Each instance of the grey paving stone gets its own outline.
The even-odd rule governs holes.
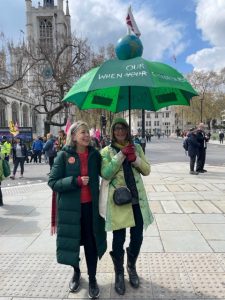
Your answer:
[[[206,224],[225,223],[225,216],[220,214],[189,214],[189,216],[191,219],[195,224],[202,223]]]
[[[161,201],[161,204],[165,212],[165,213],[169,214],[167,213],[183,213],[183,212],[176,201]]]
[[[156,222],[158,227],[160,231],[163,230],[178,230],[176,231],[185,230],[197,230],[197,229],[194,224],[189,217],[189,216],[182,214],[156,214],[155,217]]]
[[[194,201],[189,200],[189,201],[187,200],[185,201],[179,201],[179,205],[180,205],[184,212],[185,213],[187,214],[192,213],[200,213],[202,212],[198,206],[196,205]]]
[[[225,241],[225,224],[195,224],[199,230],[206,240],[221,240]]]
[[[161,231],[160,233],[162,241],[163,246],[165,250],[165,252],[212,252],[212,250],[200,233],[197,231]]]
[[[198,205],[201,210],[205,213],[222,213],[218,208],[209,201],[195,201],[196,205]]]

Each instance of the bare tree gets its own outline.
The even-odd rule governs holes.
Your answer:
[[[25,43],[20,43],[14,46],[13,42],[8,42],[5,37],[3,32],[0,32],[0,40],[1,44],[0,57],[0,90],[5,90],[10,88],[14,86],[20,90],[22,86],[22,81],[26,75],[29,70],[36,64],[36,61],[29,61],[27,54],[27,49]]]
[[[34,106],[34,110],[39,114],[45,115],[45,133],[50,132],[50,125],[59,126],[64,126],[66,123],[68,115],[69,104],[62,101],[66,93],[77,79],[90,68],[90,58],[91,54],[90,47],[86,39],[81,39],[75,36],[74,35],[70,41],[66,40],[53,49],[45,45],[37,44],[31,46],[28,54],[30,59],[33,61],[39,61],[32,69],[29,75],[28,83],[30,88],[34,90],[39,102]],[[65,114],[65,119],[61,122],[58,114],[63,111]]]

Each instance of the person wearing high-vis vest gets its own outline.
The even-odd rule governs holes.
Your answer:
[[[1,153],[5,160],[9,161],[9,159],[11,152],[12,147],[10,142],[7,141],[7,137],[5,136],[2,137],[1,148]]]

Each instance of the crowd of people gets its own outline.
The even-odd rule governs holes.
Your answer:
[[[210,135],[206,134],[205,130],[204,125],[203,123],[200,123],[197,128],[191,128],[189,132],[187,134],[184,140],[183,145],[185,149],[188,153],[188,155],[190,158],[190,174],[194,175],[198,175],[200,173],[204,173],[208,171],[204,168],[206,157],[207,142],[209,141],[210,137]]]

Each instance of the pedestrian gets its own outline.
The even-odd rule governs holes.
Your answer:
[[[3,155],[0,153],[0,206],[3,206],[3,196],[1,188],[1,182],[2,182],[4,178],[3,171],[3,166],[2,162],[4,158],[5,159]]]
[[[27,155],[27,148],[25,144],[21,138],[17,137],[16,137],[12,148],[13,160],[14,165],[13,172],[12,176],[9,177],[14,180],[18,166],[20,165],[20,178],[23,178],[24,169],[24,165]]]
[[[196,134],[197,136],[198,143],[200,144],[199,149],[199,153],[197,159],[197,166],[196,171],[200,173],[203,173],[208,171],[205,169],[204,168],[206,157],[207,142],[209,141],[209,137],[206,134],[204,130],[204,123],[200,123],[198,126]]]
[[[37,162],[41,163],[41,159],[43,147],[43,142],[41,138],[42,137],[36,137],[34,141],[33,142],[32,147],[32,151],[34,155],[34,162],[37,163]]]
[[[221,131],[219,133],[219,138],[220,144],[223,144],[224,137],[224,133],[225,132]]]
[[[54,160],[57,154],[57,150],[55,144],[55,140],[52,133],[48,133],[47,136],[47,141],[44,146],[43,149],[43,150],[48,158],[48,162],[50,167],[50,172],[53,165],[54,161]],[[49,173],[48,174],[49,176]]]
[[[106,231],[113,231],[112,251],[110,253],[114,265],[115,275],[115,290],[120,295],[125,294],[124,269],[124,246],[126,235],[126,228],[130,228],[130,241],[127,250],[127,269],[131,286],[135,288],[139,288],[139,278],[136,269],[136,262],[139,254],[143,239],[143,227],[146,229],[153,221],[153,217],[149,207],[146,193],[141,175],[146,176],[150,174],[150,166],[144,155],[142,148],[139,144],[133,144],[130,133],[129,126],[125,119],[118,118],[113,121],[111,129],[111,144],[101,150],[102,160],[101,172],[103,179],[109,181],[108,188],[105,218],[106,218]],[[118,187],[127,186],[131,193],[132,197],[132,202],[122,206],[116,205],[113,199],[114,192]]]
[[[60,151],[62,149],[66,142],[66,132],[65,134],[64,129],[63,131],[62,129],[58,131],[58,136],[57,140],[58,144],[57,142],[58,148],[57,146],[57,151]]]
[[[9,159],[11,152],[12,147],[10,142],[8,141],[6,136],[3,136],[2,138],[1,147],[0,145],[1,150],[1,154],[2,154],[4,159],[8,161],[9,161]]]
[[[195,169],[195,165],[196,159],[197,158],[199,154],[199,150],[200,144],[198,141],[197,137],[197,133],[196,128],[191,128],[187,136],[188,154],[188,155],[190,158],[190,174],[194,175],[198,175],[198,172],[193,169]]]
[[[106,250],[106,242],[105,221],[99,214],[99,179],[101,164],[101,155],[94,147],[89,146],[90,140],[88,125],[84,121],[79,121],[71,125],[67,135],[66,144],[58,154],[53,165],[48,182],[53,191],[58,193],[58,198],[57,217],[58,221],[57,226],[57,261],[62,264],[71,265],[74,269],[74,273],[69,285],[70,292],[75,292],[79,289],[81,273],[79,266],[79,262],[80,246],[83,244],[89,278],[89,297],[93,299],[98,298],[99,294],[99,289],[96,278],[97,260],[101,258]]]

